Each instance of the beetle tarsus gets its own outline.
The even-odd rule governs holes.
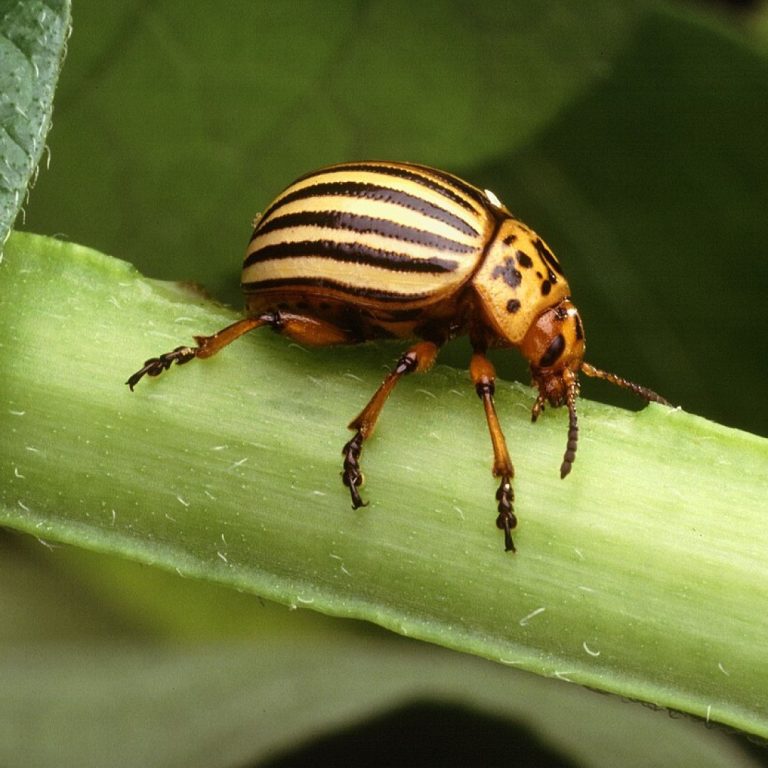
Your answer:
[[[496,498],[498,502],[498,516],[496,522],[497,527],[504,531],[505,551],[516,551],[511,535],[511,530],[515,528],[517,524],[517,520],[513,511],[514,493],[510,476],[503,476],[496,494]]]
[[[362,447],[363,437],[361,431],[358,429],[353,438],[348,441],[342,450],[342,454],[344,457],[342,478],[345,486],[349,488],[351,496],[353,510],[363,506],[367,506],[367,502],[362,501],[358,488],[363,484],[364,478],[359,465],[359,460]]]
[[[196,356],[196,348],[192,348],[187,346],[181,346],[168,353],[163,354],[157,357],[146,360],[143,367],[138,371],[129,377],[126,383],[132,392],[138,382],[146,375],[154,377],[169,369],[171,365],[175,362],[180,365],[188,362]]]

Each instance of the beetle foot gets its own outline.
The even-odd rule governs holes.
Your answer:
[[[496,498],[498,502],[498,516],[496,522],[497,527],[504,531],[505,551],[516,551],[511,535],[511,530],[515,528],[517,524],[517,519],[513,511],[514,493],[511,482],[510,476],[503,476],[496,494]]]
[[[342,478],[344,485],[350,489],[353,510],[368,504],[362,500],[358,488],[364,483],[364,477],[360,469],[359,462],[363,439],[362,433],[359,429],[355,434],[353,438],[346,443],[342,450],[342,454],[344,458]]]
[[[173,351],[145,361],[144,366],[138,371],[130,376],[126,383],[132,391],[137,383],[146,375],[154,377],[169,369],[173,363],[182,364],[187,363],[195,357],[197,352],[197,348],[184,346],[175,348]]]

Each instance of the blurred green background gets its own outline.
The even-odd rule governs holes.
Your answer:
[[[355,158],[403,159],[432,164],[490,189],[549,242],[563,263],[587,329],[590,362],[654,388],[690,412],[768,436],[768,356],[761,336],[768,283],[768,14],[762,5],[736,16],[714,4],[582,2],[485,2],[474,7],[458,2],[226,2],[108,3],[78,0],[49,140],[51,164],[42,171],[17,228],[63,237],[132,262],[150,277],[198,282],[220,300],[238,305],[239,266],[253,215],[298,174],[326,163]],[[139,731],[120,734],[120,744],[146,743],[158,758],[164,745],[181,766],[193,764],[178,746],[211,728],[211,765],[246,765],[247,739],[224,755],[220,747],[240,695],[243,710],[255,711],[288,684],[295,700],[305,695],[306,669],[288,677],[298,658],[311,659],[311,651],[296,651],[251,701],[229,680],[268,678],[264,669],[250,667],[240,642],[311,638],[319,667],[344,633],[373,645],[385,660],[409,653],[396,641],[389,653],[358,626],[267,606],[250,597],[189,583],[106,558],[43,547],[8,534],[1,538],[7,647],[17,649],[19,674],[35,682],[38,699],[16,702],[15,713],[49,696],[48,727],[74,722],[73,708],[119,715]],[[327,728],[349,727],[400,699],[390,694],[372,705],[305,726],[296,713],[295,745]],[[135,649],[189,640],[214,648],[211,657],[149,660]],[[425,722],[446,723],[446,711],[409,710],[396,726],[421,725],[404,743],[438,738]],[[168,712],[202,698],[206,692],[211,722],[181,728]],[[539,740],[486,719],[494,733],[519,756]],[[104,681],[118,675],[135,682],[134,707],[113,701]],[[560,753],[558,765],[589,764],[547,734],[546,747],[529,764],[546,765],[544,752]],[[170,703],[147,722],[129,719],[160,689]],[[513,354],[497,357],[502,374],[526,380],[526,370]],[[632,403],[595,383],[585,384],[586,397]],[[475,666],[456,672],[457,689],[485,679]],[[542,707],[527,725],[538,735],[554,710]],[[330,701],[345,665],[329,660],[338,677],[318,688]],[[446,352],[456,366],[464,365],[466,348],[461,342]],[[388,723],[378,736],[363,737],[386,753]],[[110,747],[93,736],[92,765]],[[219,669],[223,648],[232,648],[233,668]],[[232,742],[250,727],[246,718],[228,734]],[[425,658],[398,673],[404,678],[425,667]],[[0,743],[10,744],[16,731],[0,732]],[[161,670],[143,682],[139,670]],[[469,728],[470,716],[448,730]],[[59,684],[72,693],[62,703]]]
[[[252,219],[295,176],[324,164],[347,159],[405,159],[436,165],[491,190],[547,240],[562,261],[586,326],[590,361],[651,387],[692,412],[763,435],[768,434],[768,356],[760,336],[768,284],[768,64],[761,27],[750,16],[717,18],[714,5],[701,14],[694,5],[598,1],[535,3],[483,2],[472,9],[456,2],[257,2],[232,0],[214,9],[210,3],[108,4],[82,0],[74,8],[74,27],[56,101],[48,169],[39,176],[22,229],[62,236],[130,261],[151,277],[201,282],[214,296],[239,307],[239,266]],[[506,375],[527,381],[524,365],[510,354],[499,356]],[[586,397],[617,397],[597,382],[584,385]],[[465,365],[464,347],[450,360]]]

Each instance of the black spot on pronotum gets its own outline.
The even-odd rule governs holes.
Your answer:
[[[565,340],[562,334],[558,334],[552,341],[544,354],[539,361],[539,367],[544,368],[550,367],[557,361],[564,351],[565,345]]]
[[[520,250],[517,250],[516,253],[517,260],[519,265],[524,268],[529,268],[533,266],[533,261],[528,254]]]
[[[510,299],[507,303],[506,308],[509,313],[513,314],[519,311],[521,307],[521,302],[517,299]]]
[[[517,237],[516,235],[512,234],[510,234],[505,237],[502,242],[506,245],[510,245],[516,241]]]
[[[494,269],[491,276],[495,279],[501,277],[511,288],[517,288],[520,284],[522,280],[522,274],[515,268],[514,259],[510,258],[506,258],[503,265],[497,265]]]
[[[538,238],[532,242],[539,255],[542,259],[549,267],[560,275],[563,274],[558,260],[540,238]]]

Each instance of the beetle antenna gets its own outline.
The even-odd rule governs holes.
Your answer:
[[[671,406],[670,402],[652,390],[643,386],[631,382],[615,374],[604,371],[593,366],[583,361],[579,369],[588,376],[605,380],[615,385],[628,390],[645,400],[659,403],[664,405]]]
[[[565,478],[569,473],[575,460],[578,440],[578,422],[575,403],[576,399],[576,385],[575,381],[567,389],[566,399],[569,415],[569,424],[567,445],[560,471],[561,479]]]

